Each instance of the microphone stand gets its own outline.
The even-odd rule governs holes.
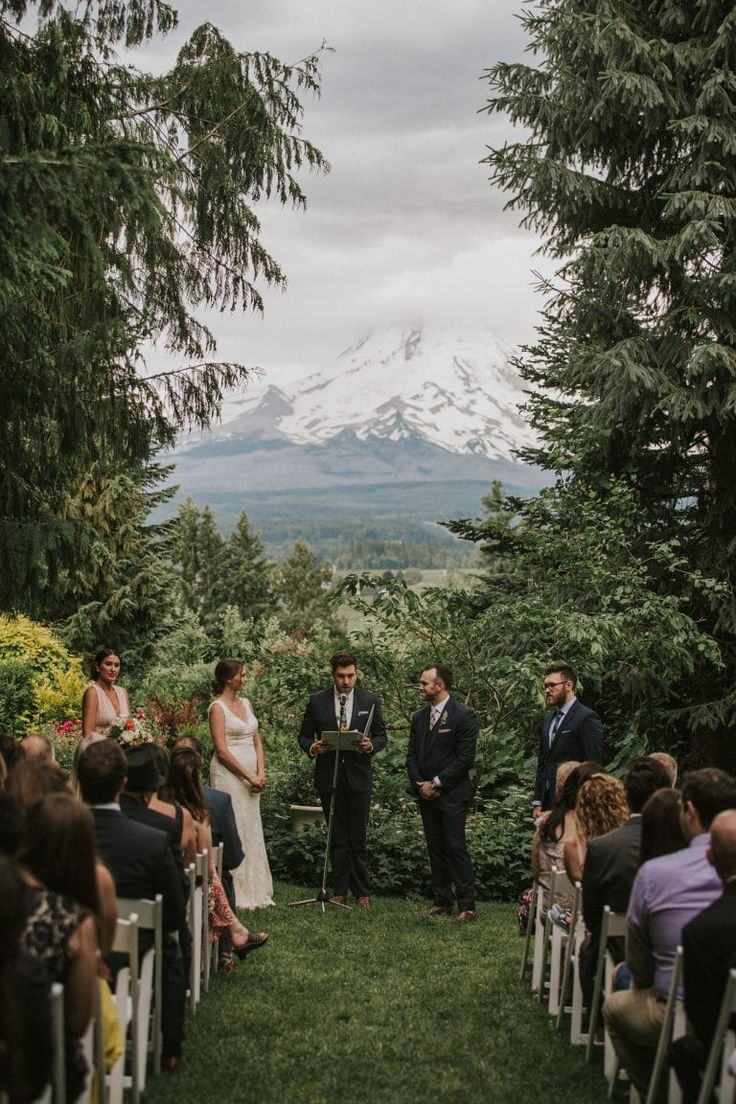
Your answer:
[[[327,826],[327,834],[321,887],[314,898],[310,898],[294,902],[289,902],[289,907],[316,904],[321,906],[322,912],[326,911],[326,904],[350,911],[351,906],[342,903],[331,899],[327,890],[327,880],[334,815],[334,811],[340,750],[336,750],[333,774],[331,798]],[[369,735],[373,718],[374,708],[372,706],[362,737],[366,739]]]

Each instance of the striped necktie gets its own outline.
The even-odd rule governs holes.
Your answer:
[[[564,715],[562,710],[558,709],[552,719],[548,734],[548,747],[551,749],[562,721]]]
[[[340,698],[339,730],[342,732],[347,731],[346,702],[346,695],[342,694]]]

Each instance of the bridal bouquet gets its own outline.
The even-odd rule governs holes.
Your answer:
[[[144,710],[138,706],[132,715],[125,717],[117,717],[110,726],[109,733],[110,737],[114,739],[125,749],[137,747],[154,742]]]

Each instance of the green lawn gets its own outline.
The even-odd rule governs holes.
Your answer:
[[[517,978],[522,939],[516,934],[515,911],[512,905],[481,904],[476,923],[462,925],[426,916],[426,902],[410,899],[377,899],[371,911],[286,907],[286,902],[308,896],[311,891],[283,885],[275,887],[278,908],[247,915],[246,923],[270,931],[270,942],[229,975],[219,975],[188,1024],[184,1067],[178,1075],[165,1075],[149,1083],[146,1099],[151,1104],[241,1104],[369,1104],[489,1104],[543,1099],[545,1104],[587,1104],[605,1100],[605,1085],[598,1063],[588,1068],[579,1049],[573,1050]]]

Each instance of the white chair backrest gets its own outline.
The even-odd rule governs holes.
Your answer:
[[[50,990],[50,998],[52,1033],[53,1055],[52,1081],[55,1104],[66,1104],[65,1036],[64,1009],[64,987],[59,983],[52,983]]]
[[[163,941],[163,897],[159,893],[153,900],[121,898],[118,902],[119,913],[126,915],[137,914],[139,929],[153,932],[154,938],[153,946],[144,956],[140,966],[139,1021],[139,1087],[141,1092],[145,1089],[146,1073],[146,1057],[150,1040],[153,1059],[153,1072],[159,1074],[161,1066],[161,1020]],[[149,1018],[153,1007],[153,1018]]]
[[[133,912],[125,919],[119,917],[117,921],[113,951],[129,956],[128,966],[118,971],[115,992],[116,1010],[124,1039],[130,1025],[130,1074],[125,1076],[125,1054],[118,1060],[108,1079],[109,1104],[118,1104],[122,1099],[124,1087],[130,1087],[132,1104],[137,1104],[139,1093],[140,1066],[142,1059],[140,1052],[138,1027],[139,1007],[139,927],[137,914]]]

